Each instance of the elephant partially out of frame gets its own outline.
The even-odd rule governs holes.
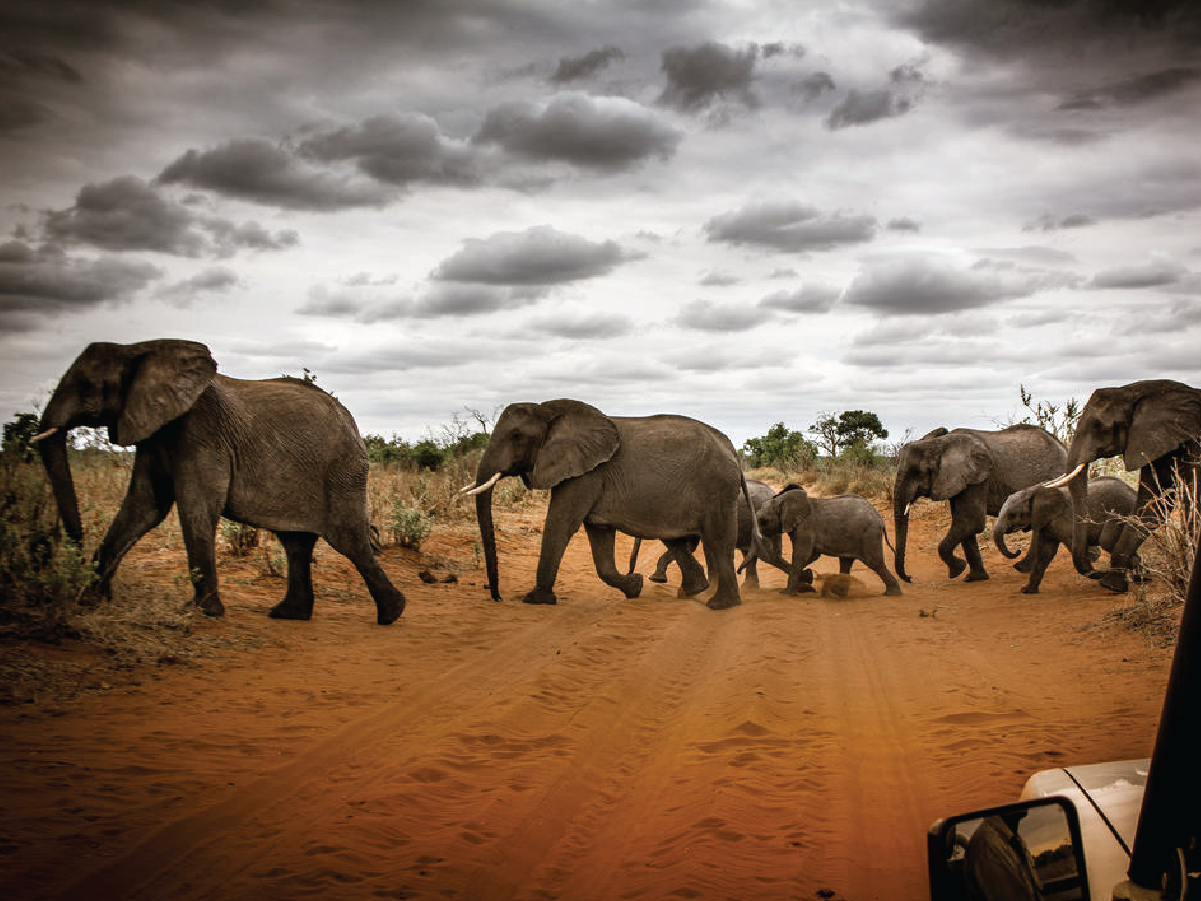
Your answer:
[[[1148,533],[1160,523],[1166,504],[1150,502],[1163,498],[1181,482],[1191,487],[1194,499],[1201,462],[1201,390],[1175,381],[1160,379],[1133,382],[1123,386],[1099,388],[1093,392],[1079,418],[1065,467],[1070,472],[1053,485],[1068,485],[1077,522],[1071,544],[1074,564],[1079,572],[1098,578],[1104,587],[1117,593],[1128,590],[1126,572],[1132,568],[1135,554]],[[1141,524],[1127,523],[1110,556],[1110,570],[1094,573],[1087,552],[1087,530],[1081,519],[1087,506],[1088,466],[1093,460],[1122,454],[1126,471],[1140,471],[1136,505]]]
[[[114,444],[136,447],[130,484],[120,508],[96,552],[97,590],[106,596],[119,563],[136,542],[177,506],[197,606],[210,617],[223,615],[215,564],[215,535],[221,516],[278,534],[288,556],[286,597],[269,612],[273,618],[309,620],[314,604],[311,570],[313,546],[322,537],[355,565],[374,598],[379,625],[394,623],[405,607],[405,596],[393,586],[375,557],[366,496],[368,465],[365,447],[352,416],[335,398],[313,385],[287,377],[249,382],[220,375],[206,345],[193,341],[155,340],[131,344],[95,343],[88,345],[62,376],[45,409],[36,438],[66,532],[76,543],[82,543],[82,526],[67,454],[67,433],[76,426],[106,427]]]
[[[1020,589],[1024,593],[1037,593],[1044,574],[1061,544],[1070,546],[1073,539],[1075,523],[1068,489],[1040,484],[1022,489],[1008,498],[994,521],[993,537],[995,545],[1002,554],[1012,559],[1021,555],[1010,551],[1005,541],[1005,535],[1026,530],[1031,533],[1029,555],[1015,566],[1018,570],[1029,573],[1028,583]],[[1136,490],[1118,477],[1100,477],[1089,482],[1084,526],[1090,560],[1101,549],[1112,553],[1125,527],[1126,519],[1136,510]],[[1136,554],[1135,565],[1139,565]]]
[[[976,536],[985,529],[987,514],[996,515],[1009,495],[1020,489],[1063,474],[1068,453],[1060,441],[1040,427],[1022,424],[995,431],[939,428],[903,446],[899,455],[894,489],[895,569],[900,578],[910,582],[905,566],[910,504],[919,497],[950,501],[951,524],[937,551],[948,569],[949,578],[955,578],[968,568],[967,582],[987,579]],[[963,549],[963,559],[955,554],[956,547]]]
[[[738,507],[738,527],[736,545],[741,553],[746,574],[743,583],[744,587],[758,588],[759,584],[757,564],[759,558],[758,551],[754,546],[754,526],[753,517],[775,496],[775,490],[764,482],[747,478],[746,483],[750,506],[741,503]],[[703,570],[690,553],[682,558],[678,551],[668,546],[657,559],[655,569],[649,580],[656,583],[666,583],[668,566],[674,561],[679,565],[683,579],[682,589],[686,595],[703,589],[707,583]],[[765,562],[782,556],[781,536],[763,536],[764,545],[762,558]],[[642,539],[636,539],[630,556],[629,571],[634,571]],[[695,552],[697,540],[689,540],[689,551]]]
[[[493,486],[503,476],[519,476],[527,486],[551,490],[534,588],[521,598],[528,604],[556,604],[554,585],[569,540],[582,525],[587,533],[599,578],[631,598],[641,594],[643,576],[619,573],[614,558],[616,530],[640,538],[661,540],[686,552],[689,538],[702,540],[708,569],[718,585],[707,606],[716,610],[741,604],[733,560],[738,504],[749,503],[738,457],[729,439],[714,428],[685,416],[610,417],[588,404],[568,398],[537,403],[509,404],[498,418],[478,466],[476,484],[463,490],[474,495],[491,597],[500,601],[499,570],[491,505]]]
[[[855,560],[859,560],[881,578],[887,596],[900,596],[903,590],[885,564],[884,547],[887,537],[883,519],[869,501],[857,495],[850,494],[832,498],[810,498],[804,488],[798,485],[787,485],[758,514],[758,526],[765,538],[788,533],[792,546],[792,561],[788,566],[789,580],[782,593],[794,595],[801,591],[813,591],[804,582],[807,567],[820,556],[834,556],[840,559],[840,573],[848,574]]]

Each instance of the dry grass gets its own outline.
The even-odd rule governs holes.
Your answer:
[[[799,484],[815,495],[827,497],[850,493],[859,495],[870,500],[891,503],[896,469],[887,463],[868,464],[839,462],[821,463],[793,469],[774,467],[759,468],[746,472],[747,476],[780,487],[789,483]]]

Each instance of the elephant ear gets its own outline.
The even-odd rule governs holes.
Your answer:
[[[781,525],[783,532],[788,533],[795,531],[801,522],[809,517],[811,512],[811,503],[806,491],[802,488],[796,486],[786,493],[782,491],[779,496]]]
[[[1124,458],[1126,471],[1134,471],[1147,463],[1172,452],[1185,443],[1201,439],[1201,392],[1183,384],[1169,382],[1165,385],[1159,385],[1136,403],[1129,429]]]
[[[986,480],[990,471],[990,457],[979,441],[968,435],[957,434],[946,439],[932,483],[930,497],[935,500],[945,500],[955,496],[970,486]]]
[[[122,410],[111,431],[111,438],[115,443],[126,446],[136,444],[188,411],[211,382],[216,373],[216,364],[206,346],[198,342],[178,340],[158,340],[134,345],[126,377]]]
[[[1064,489],[1044,486],[1036,489],[1031,498],[1030,511],[1031,531],[1036,534],[1041,530],[1050,526],[1055,518],[1063,514],[1067,509],[1070,513],[1070,501]]]
[[[621,443],[616,425],[598,409],[583,402],[567,399],[560,399],[539,404],[540,412],[549,419],[547,436],[538,452],[529,485],[534,488],[550,488],[567,479],[580,476],[612,458]]]

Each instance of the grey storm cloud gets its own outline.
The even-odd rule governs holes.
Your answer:
[[[913,108],[925,83],[925,78],[917,68],[911,65],[896,67],[890,74],[890,85],[884,88],[864,91],[852,90],[831,110],[824,123],[831,130],[868,124],[884,119],[903,115]]]
[[[710,219],[704,226],[710,240],[737,245],[751,245],[787,252],[826,250],[841,246],[869,242],[875,236],[876,224],[874,217],[863,215],[825,214],[810,205],[793,202],[751,204],[737,211]]]
[[[535,318],[527,325],[532,331],[573,340],[597,340],[617,337],[630,333],[633,329],[632,319],[623,315],[597,312],[575,313],[564,312]]]
[[[697,47],[674,47],[663,52],[661,68],[668,80],[658,102],[686,112],[694,112],[702,109],[719,99],[735,100],[751,108],[757,108],[760,102],[751,90],[759,48],[752,46],[739,50],[717,42],[707,42]]]
[[[1099,289],[1139,289],[1161,287],[1177,284],[1189,274],[1187,268],[1177,262],[1166,259],[1155,259],[1144,265],[1110,269],[1099,273],[1088,283],[1088,287]]]
[[[911,254],[873,261],[856,276],[843,295],[842,303],[892,314],[941,314],[982,307],[996,303],[1028,296],[1042,290],[1076,285],[1079,281],[1075,276],[1020,267],[1011,263],[981,260],[968,268],[935,255]]]
[[[1159,71],[1146,73],[1091,90],[1077,93],[1060,105],[1060,109],[1099,109],[1110,106],[1131,106],[1153,101],[1175,93],[1201,80],[1201,68],[1174,66]]]
[[[363,183],[311,167],[277,145],[258,139],[238,139],[208,151],[190,150],[166,167],[157,178],[162,183],[181,183],[262,204],[291,209],[326,211],[358,207],[380,207],[393,199],[392,190],[375,182]]]
[[[434,119],[421,114],[407,113],[372,117],[353,127],[346,127],[311,138],[301,143],[297,149],[301,155],[326,162],[353,160],[361,171],[379,181],[399,185],[415,183],[469,185],[479,181],[476,151],[468,144],[445,137]]]
[[[147,250],[188,257],[211,254],[224,257],[243,249],[258,251],[287,249],[296,245],[299,239],[294,230],[272,233],[256,222],[250,221],[239,224],[218,217],[198,215],[187,208],[162,196],[154,186],[136,177],[125,176],[104,183],[86,185],[78,191],[74,207],[48,213],[45,224],[46,235],[54,241],[83,243],[113,251]]]
[[[667,159],[673,155],[684,134],[678,128],[662,120],[655,112],[627,99],[616,97],[593,97],[582,93],[568,92],[556,95],[544,103],[518,102],[504,104],[490,111],[473,141],[480,144],[496,144],[510,152],[534,159],[562,161],[586,168],[615,171],[635,165],[651,157]]]
[[[824,71],[819,71],[809,74],[796,81],[793,86],[793,93],[801,97],[804,102],[811,103],[826,93],[836,89],[835,83],[830,75]]]
[[[19,241],[10,241],[0,246],[0,313],[26,312],[33,313],[51,313],[67,308],[89,307],[111,302],[125,301],[163,274],[159,268],[145,263],[129,261],[110,256],[90,259],[69,256],[60,248],[48,244],[36,248]]]
[[[241,284],[241,280],[236,272],[226,267],[215,266],[204,270],[196,275],[165,287],[155,292],[156,296],[176,306],[188,306],[205,294],[224,293]]]
[[[775,292],[763,298],[758,304],[761,308],[789,313],[827,313],[834,307],[842,293],[841,289],[833,286],[815,284],[803,286],[796,290]]]
[[[714,332],[739,332],[751,329],[769,320],[771,316],[755,306],[746,304],[730,303],[723,304],[701,299],[683,305],[672,321],[682,327],[695,330]]]
[[[1097,220],[1090,215],[1077,213],[1059,217],[1049,214],[1043,214],[1034,221],[1024,226],[1023,231],[1052,231],[1066,229],[1081,228],[1096,224]]]
[[[636,254],[625,251],[615,241],[593,242],[579,236],[564,233],[548,226],[538,226],[519,232],[500,232],[486,239],[466,239],[462,249],[441,263],[431,276],[434,280],[510,286],[548,286],[592,278],[606,274],[623,262],[637,258]]]
[[[886,228],[891,231],[910,232],[918,233],[921,229],[920,223],[908,217],[899,217],[891,220],[887,223]]]
[[[550,77],[550,82],[556,85],[589,78],[605,68],[613,61],[623,59],[625,55],[617,46],[608,45],[602,48],[591,51],[580,57],[572,58],[561,58],[555,71]]]

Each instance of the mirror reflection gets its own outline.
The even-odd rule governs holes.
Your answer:
[[[957,901],[1087,901],[1085,876],[1073,842],[1073,831],[1066,811],[1057,804],[1017,804],[946,821],[942,835],[944,875],[940,898]]]

